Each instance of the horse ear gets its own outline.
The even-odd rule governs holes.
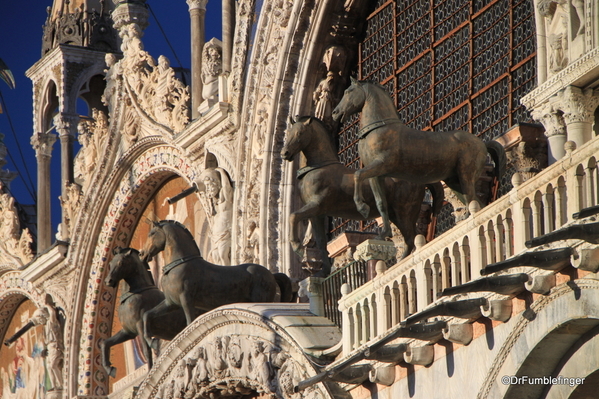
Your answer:
[[[133,253],[133,249],[131,248],[127,248],[126,252],[125,250],[125,255],[128,256],[129,256]]]
[[[292,116],[290,114],[289,119],[289,123],[292,125],[296,123],[296,122]]]
[[[314,118],[311,115],[304,123],[305,126],[307,126],[312,123],[312,122]]]
[[[160,226],[159,222],[155,221],[152,221],[152,222],[155,228],[156,227],[160,227]]]
[[[350,76],[350,81],[352,85],[356,85],[358,84],[358,80],[357,80],[352,76]]]
[[[113,252],[113,255],[116,255],[120,253],[122,249],[120,246],[118,246],[114,248],[112,252]]]

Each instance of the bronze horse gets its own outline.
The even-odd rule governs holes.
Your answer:
[[[361,188],[362,182],[369,178],[381,215],[387,213],[387,205],[382,191],[383,177],[393,177],[419,184],[424,184],[444,181],[467,206],[473,200],[479,201],[476,195],[475,185],[484,168],[488,151],[495,162],[496,175],[500,177],[505,169],[506,159],[504,148],[496,141],[485,143],[477,137],[465,131],[435,132],[418,131],[407,126],[400,121],[392,99],[383,87],[375,83],[361,82],[351,78],[351,85],[347,88],[341,101],[333,111],[333,119],[344,121],[348,116],[361,110],[358,151],[364,167],[355,173],[355,185],[354,200],[361,215],[368,216],[370,208],[364,201]]]
[[[292,119],[281,154],[284,159],[291,161],[297,153],[302,152],[307,159],[307,167],[298,170],[299,190],[304,206],[290,215],[290,242],[294,251],[299,255],[303,255],[297,229],[300,221],[311,219],[314,236],[319,249],[326,252],[326,240],[324,222],[326,215],[356,220],[366,220],[364,216],[359,213],[353,200],[355,170],[346,167],[340,163],[330,139],[330,133],[318,118],[310,117],[300,117],[297,122]],[[425,191],[425,185],[385,177],[383,182],[385,189],[387,202],[391,205],[388,217],[383,216],[383,228],[379,238],[391,237],[390,221],[398,227],[404,238],[407,247],[401,257],[404,258],[414,250],[414,239],[416,235],[416,225]],[[433,196],[433,213],[438,213],[443,201],[443,186],[439,183],[429,185]],[[365,190],[365,199],[367,204],[374,207],[375,201],[371,190]],[[374,211],[369,217],[375,218],[380,215]]]
[[[110,359],[110,351],[111,347],[129,340],[133,339],[139,335],[143,337],[146,329],[159,339],[171,340],[186,327],[185,315],[181,309],[176,309],[163,317],[149,320],[149,325],[144,328],[144,314],[164,300],[164,294],[156,287],[146,264],[141,261],[137,250],[130,248],[115,248],[114,256],[109,265],[110,269],[104,283],[110,287],[116,287],[122,279],[126,284],[121,294],[118,314],[122,329],[101,343],[102,365],[111,377],[116,377],[116,368],[111,366]],[[150,368],[152,367],[152,352],[145,340],[142,340],[142,349]]]
[[[141,252],[142,260],[148,261],[164,250],[164,260],[166,264],[163,268],[163,274],[161,285],[166,299],[144,315],[144,319],[151,319],[177,308],[183,308],[188,326],[199,315],[223,305],[244,302],[274,302],[278,285],[281,292],[281,301],[290,302],[292,296],[290,278],[279,272],[276,276],[263,266],[256,264],[245,264],[234,266],[219,266],[204,260],[196,243],[190,232],[179,222],[167,220],[168,221],[155,222]],[[145,338],[149,343],[151,339],[151,332],[146,329]]]

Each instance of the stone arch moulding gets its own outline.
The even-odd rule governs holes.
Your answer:
[[[99,340],[106,338],[110,335],[116,291],[105,287],[103,283],[112,249],[118,246],[127,246],[136,227],[144,208],[158,187],[169,178],[175,175],[181,176],[190,183],[196,178],[196,172],[181,151],[155,137],[143,139],[130,149],[130,154],[140,154],[128,163],[126,155],[119,163],[120,167],[112,173],[107,184],[116,187],[112,196],[106,199],[108,206],[95,209],[106,209],[105,213],[98,213],[100,226],[97,238],[89,244],[92,248],[91,262],[80,273],[77,303],[80,307],[74,312],[72,328],[77,328],[75,324],[80,326],[79,342],[71,342],[71,353],[84,355],[70,359],[70,387],[76,388],[76,395],[107,395],[108,379],[100,363]],[[89,220],[91,226],[96,222]],[[138,150],[147,147],[142,151]]]
[[[279,308],[257,304],[235,305],[221,307],[198,318],[172,341],[165,349],[139,388],[135,398],[153,399],[173,397],[241,397],[245,395],[260,395],[281,399],[328,399],[336,396],[328,391],[335,388],[318,384],[298,393],[294,392],[294,388],[299,382],[317,374],[316,369],[304,353],[299,342],[306,335],[295,329],[285,329],[292,313],[308,311],[306,306],[280,304]]]
[[[583,278],[561,286],[554,290],[551,294],[536,301],[519,316],[511,333],[507,338],[496,356],[476,398],[540,397],[545,385],[506,385],[502,383],[502,377],[527,375],[528,377],[549,376],[563,368],[559,363],[582,335],[599,326],[599,280]],[[544,359],[534,358],[548,343],[552,349],[544,351],[552,353],[548,363]],[[538,392],[519,392],[530,388],[542,390]],[[586,377],[586,375],[567,376],[563,377]],[[538,367],[531,367],[534,362]]]
[[[0,297],[0,339],[4,340],[6,332],[14,314],[21,303],[27,299],[31,300],[38,308],[43,306],[44,302],[44,297],[41,292],[37,291],[33,286],[33,284],[20,278],[20,271],[10,271],[0,275],[0,291],[2,294]]]
[[[104,62],[97,62],[90,65],[84,65],[82,70],[79,75],[73,83],[64,89],[71,91],[67,93],[65,93],[69,104],[65,104],[65,109],[77,110],[77,99],[79,98],[80,92],[84,85],[90,81],[94,76],[99,75],[105,76],[104,68],[105,68]]]

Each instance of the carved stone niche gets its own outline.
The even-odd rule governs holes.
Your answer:
[[[496,140],[503,145],[506,150],[508,159],[508,168],[513,167],[516,172],[520,173],[525,181],[536,175],[548,165],[547,138],[544,134],[544,130],[541,125],[531,124],[516,124],[503,135]]]
[[[309,313],[307,305],[293,304],[244,305],[236,304],[213,311],[199,318],[175,338],[164,351],[140,387],[136,397],[155,399],[171,399],[248,398],[252,397],[290,399],[325,399],[331,397],[327,387],[321,384],[315,385],[299,393],[293,392],[298,383],[316,375],[316,371],[305,355],[303,345],[322,350],[334,345],[342,338],[337,327],[327,320]],[[284,331],[282,326],[296,325],[300,319],[307,324],[302,328],[287,327]]]

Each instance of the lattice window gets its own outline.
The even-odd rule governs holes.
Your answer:
[[[463,129],[479,136],[484,140],[491,140],[506,132],[510,126],[520,122],[532,122],[530,115],[519,102],[520,98],[534,88],[536,75],[536,52],[533,2],[529,0],[403,0],[389,1],[379,0],[374,12],[368,17],[365,38],[360,46],[358,71],[359,79],[376,81],[384,85],[393,96],[402,121],[415,129],[444,131]],[[340,156],[343,162],[355,168],[360,166],[356,147],[357,119],[352,119],[340,130]],[[450,228],[453,223],[446,209],[444,215],[436,223],[443,230]],[[499,192],[504,194],[510,188],[509,178],[503,178]],[[348,223],[338,220],[335,234],[342,232]],[[357,223],[351,229],[371,228],[373,224]]]

